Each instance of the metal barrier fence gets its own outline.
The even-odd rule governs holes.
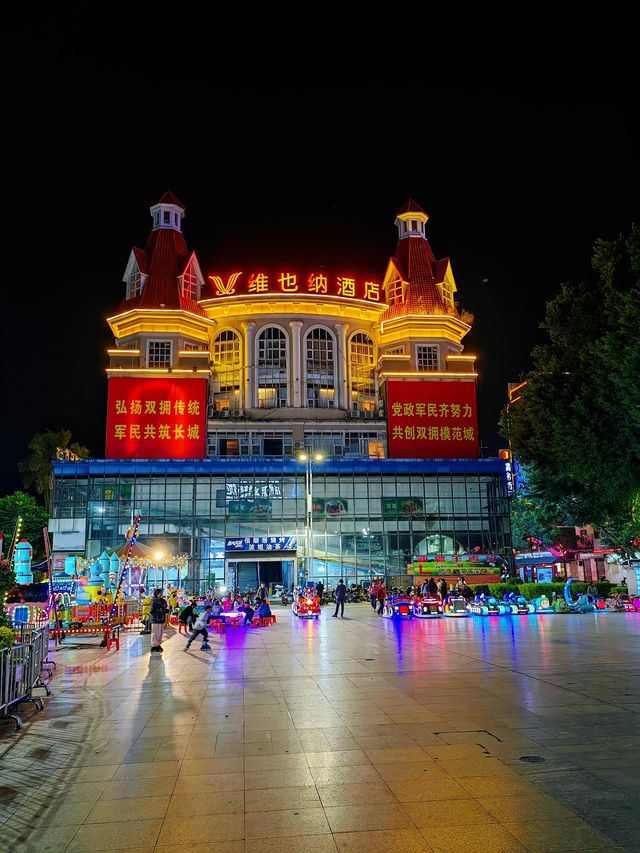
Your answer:
[[[17,704],[28,701],[33,702],[37,710],[41,710],[44,706],[41,698],[32,695],[33,688],[44,686],[48,695],[50,691],[42,679],[41,671],[52,672],[45,667],[48,649],[49,633],[48,627],[37,627],[33,625],[19,625],[16,629],[19,634],[19,642],[10,648],[0,649],[0,719],[13,719],[18,730],[23,722],[14,709]]]

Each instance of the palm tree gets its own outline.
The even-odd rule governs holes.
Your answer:
[[[55,432],[50,430],[34,435],[29,443],[27,456],[17,465],[23,476],[23,481],[26,488],[33,488],[43,498],[47,511],[51,510],[51,493],[53,482],[53,474],[52,461],[60,452],[64,453],[68,452],[70,458],[84,459],[88,458],[90,454],[88,449],[77,442],[71,442],[71,431],[63,429]]]

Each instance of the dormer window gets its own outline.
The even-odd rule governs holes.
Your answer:
[[[171,223],[171,211],[167,210],[163,210],[163,221],[166,225]]]
[[[137,268],[129,275],[127,290],[127,299],[131,299],[139,295],[142,291],[146,278]]]
[[[447,305],[453,305],[453,296],[451,284],[446,278],[441,284],[443,299]]]
[[[181,288],[183,296],[197,301],[200,297],[201,281],[201,277],[198,273],[198,266],[191,261],[181,277]]]

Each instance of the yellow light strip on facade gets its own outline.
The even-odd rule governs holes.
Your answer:
[[[165,318],[169,315],[183,315],[197,322],[207,324],[211,322],[208,318],[180,309],[171,309],[151,308],[147,309],[141,308],[134,308],[106,318],[107,323],[116,320],[121,319],[129,315],[140,314],[156,315]]]
[[[523,387],[528,383],[528,379],[524,381],[519,383],[515,385],[511,388],[509,389],[509,393],[512,394],[516,392]]]
[[[106,368],[106,373],[136,373],[159,374],[208,374],[211,372],[207,369],[173,368],[172,369],[164,368]]]
[[[399,359],[410,360],[411,356],[410,354],[388,354],[384,353],[379,356],[379,360],[386,359],[390,359],[395,360]]]
[[[375,309],[385,310],[389,307],[387,303],[374,301],[352,297],[339,296],[331,294],[324,294],[310,293],[303,291],[297,291],[288,293],[267,292],[263,293],[247,293],[208,298],[199,300],[198,304],[204,307],[209,308],[213,304],[223,304],[232,300],[260,300],[273,301],[275,297],[283,297],[288,301],[287,297],[291,297],[291,302],[304,298],[312,297],[316,302],[321,297],[320,301],[331,300],[339,304],[351,304],[355,303]],[[280,302],[280,298],[274,301]]]
[[[452,355],[450,354],[446,356],[447,361],[448,360],[469,361],[473,361],[478,357],[474,355]]]
[[[514,404],[515,403],[522,398],[521,397],[520,395],[510,400],[510,404]]]
[[[381,327],[388,326],[408,320],[416,320],[427,321],[425,320],[439,321],[450,320],[457,324],[464,326],[468,329],[471,329],[471,325],[463,321],[458,317],[452,315],[434,314],[403,314],[381,322]]]
[[[181,356],[203,356],[210,357],[210,351],[206,350],[181,350],[177,353]]]
[[[433,377],[476,377],[479,375],[474,372],[465,373],[459,372],[445,372],[423,371],[381,371],[379,376],[418,376],[427,379]]]
[[[107,352],[110,356],[116,356],[120,355],[131,356],[140,356],[140,349],[128,349],[116,348],[114,349],[108,349]]]

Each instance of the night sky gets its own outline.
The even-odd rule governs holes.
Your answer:
[[[529,351],[543,336],[539,329],[546,303],[565,281],[590,281],[590,254],[596,237],[613,238],[639,218],[640,180],[637,140],[631,136],[631,109],[593,97],[544,102],[482,90],[471,94],[456,90],[398,91],[394,89],[288,89],[268,91],[220,88],[213,80],[196,114],[188,108],[190,84],[161,91],[169,108],[162,111],[135,97],[128,98],[104,75],[95,79],[95,96],[89,101],[77,94],[72,69],[54,71],[26,103],[18,91],[9,98],[6,112],[19,130],[11,139],[12,154],[5,162],[4,228],[7,245],[2,314],[2,369],[3,433],[0,495],[20,486],[16,465],[35,431],[66,427],[99,458],[104,452],[107,347],[114,343],[104,318],[115,311],[123,295],[122,277],[132,245],[143,246],[152,225],[148,209],[169,188],[188,210],[182,227],[188,244],[197,253],[203,272],[292,263],[356,269],[382,277],[396,243],[395,214],[410,195],[431,215],[426,234],[437,258],[451,257],[460,306],[476,315],[475,327],[464,341],[467,352],[478,354],[480,435],[487,456],[502,445],[496,426],[508,385],[530,367]]]

